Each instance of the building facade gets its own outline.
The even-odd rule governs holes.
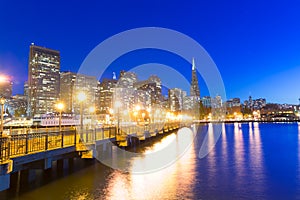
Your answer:
[[[191,85],[190,92],[190,96],[194,96],[200,99],[200,91],[198,81],[196,67],[194,58],[193,57],[192,64],[192,76]]]
[[[100,108],[100,113],[109,113],[113,106],[113,98],[114,90],[117,84],[117,80],[113,79],[103,79],[101,83],[100,84],[99,100]]]
[[[140,100],[137,99],[144,99],[143,105],[144,104],[148,107],[156,107],[160,104],[162,100],[161,85],[161,81],[158,76],[152,75],[146,80],[137,82],[134,86],[136,89],[136,99],[139,100],[134,103],[139,103]]]
[[[32,44],[30,47],[29,57],[28,78],[28,107],[27,111],[29,117],[30,116],[55,112],[55,103],[59,100],[60,82],[60,52],[56,50],[49,49]]]
[[[172,88],[174,89],[169,89],[168,93],[169,105],[169,110],[173,112],[175,112],[182,111],[183,109],[184,98],[186,97],[186,91],[184,91],[178,88]]]
[[[64,111],[68,113],[79,113],[80,109],[80,104],[78,101],[77,96],[79,92],[83,92],[86,96],[86,100],[82,103],[86,103],[90,106],[84,106],[84,108],[87,108],[92,106],[97,107],[98,99],[99,81],[93,76],[89,76],[75,73],[71,72],[62,72],[60,75],[60,101],[64,102],[65,107]]]
[[[212,100],[210,96],[205,96],[201,98],[201,101],[204,107],[207,108],[211,108],[212,106]]]

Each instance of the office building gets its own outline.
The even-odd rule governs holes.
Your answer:
[[[183,107],[184,99],[186,96],[186,91],[184,91],[178,88],[172,88],[174,89],[169,89],[168,94],[169,103],[169,107],[170,111],[176,112],[179,111],[183,110]]]
[[[31,116],[55,112],[55,103],[59,100],[60,80],[60,52],[56,50],[49,49],[44,47],[37,46],[31,43],[29,55],[28,80],[28,107],[27,111],[29,116]]]
[[[99,94],[100,113],[109,113],[113,106],[113,98],[114,90],[117,84],[117,80],[113,79],[105,79],[107,78],[103,79],[101,83],[100,84],[100,96]]]
[[[97,107],[97,97],[99,94],[98,89],[99,91],[99,81],[93,76],[89,76],[81,74],[79,74],[71,72],[62,72],[60,76],[60,101],[64,102],[65,108],[65,112],[72,113],[79,113],[80,109],[80,103],[78,102],[77,95],[81,92],[82,92],[86,95],[86,99],[83,103],[89,105],[83,108],[87,108],[92,106]]]
[[[204,107],[207,108],[211,108],[212,104],[212,100],[210,96],[205,96],[201,98],[201,101]]]
[[[193,57],[192,64],[192,78],[190,92],[190,96],[194,96],[198,98],[199,100],[200,98],[200,91],[198,82],[197,73],[195,62],[194,58]]]

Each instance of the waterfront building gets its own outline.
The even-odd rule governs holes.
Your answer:
[[[99,89],[100,96],[99,94],[100,113],[109,113],[113,106],[113,101],[112,103],[113,98],[114,88],[115,88],[117,84],[117,80],[113,79],[105,79],[107,78],[103,79],[101,83],[100,84],[100,91]]]
[[[62,101],[64,105],[65,109],[64,110],[65,112],[70,113],[74,111],[73,106],[73,95],[75,98],[75,94],[73,94],[73,90],[76,79],[76,74],[71,72],[62,72],[60,75],[60,101]]]
[[[265,98],[253,99],[252,98],[250,95],[249,100],[245,100],[244,103],[244,107],[251,110],[259,110],[263,108],[265,105],[266,107],[266,100]]]
[[[263,108],[265,105],[266,107],[266,99],[262,98],[257,99],[253,100],[253,110],[259,110]]]
[[[168,96],[162,96],[162,99],[159,106],[164,110],[169,110],[170,109],[169,106],[169,101]]]
[[[249,108],[249,107],[248,104],[249,106],[249,101],[247,100],[245,100],[243,104],[244,109],[245,108]]]
[[[297,116],[297,112],[296,112],[292,109],[276,110],[263,108],[260,112],[261,118],[264,121],[284,121],[295,120],[299,120],[299,117]]]
[[[28,86],[28,81],[25,81],[24,86],[24,95],[27,99],[28,102],[28,95],[29,91]]]
[[[234,99],[230,99],[225,102],[226,111],[227,117],[231,118],[235,118],[236,120],[237,116],[237,115],[241,115],[242,110],[241,109],[240,98],[232,98]]]
[[[211,99],[211,107],[214,108],[222,108],[223,107],[223,103],[222,99],[220,95],[215,96],[217,97]]]
[[[205,96],[201,98],[201,101],[204,107],[207,108],[211,108],[212,104],[212,100],[210,96]]]
[[[182,111],[183,109],[184,98],[187,96],[186,91],[184,91],[178,88],[172,88],[174,89],[169,89],[168,93],[169,105],[169,110],[173,112]]]
[[[117,83],[116,87],[125,88],[133,88],[135,83],[138,81],[136,73],[132,72],[127,72],[123,70],[120,73],[120,77]]]
[[[27,111],[29,116],[48,113],[55,112],[55,105],[59,98],[60,83],[60,52],[56,50],[49,49],[44,47],[37,46],[31,43],[29,55],[28,80],[28,107]]]
[[[224,104],[221,96],[219,95],[217,95],[217,96],[211,99],[212,100],[211,103],[212,107],[211,105],[211,119],[216,120],[223,120],[225,118],[226,108],[226,104]]]
[[[125,70],[121,70],[119,74],[119,79],[121,79],[123,75],[124,75],[126,71]],[[117,79],[115,78],[117,77],[113,78],[113,79]],[[115,76],[115,73],[114,74]]]
[[[184,96],[183,99],[183,110],[182,108],[183,113],[188,115],[194,118],[195,119],[197,119],[201,116],[199,115],[200,109],[199,111],[200,107],[199,108],[200,103],[198,97],[194,96]]]
[[[97,80],[97,86],[96,86],[97,88],[95,92],[95,108],[96,114],[99,114],[100,112],[100,93],[101,85],[100,81]]]
[[[152,75],[147,80],[141,81],[138,82],[134,84],[134,88],[136,89],[137,93],[137,98],[138,100],[141,96],[140,95],[146,95],[150,98],[143,98],[148,102],[144,102],[144,104],[150,107],[155,105],[159,105],[162,99],[161,88],[161,81],[159,78],[159,77]],[[143,91],[144,92],[139,92],[139,91]]]
[[[84,92],[86,96],[85,104],[86,102],[89,106],[85,106],[87,109],[90,105],[91,106],[96,106],[97,100],[97,95],[99,95],[99,85],[98,87],[99,81],[93,76],[89,76],[81,74],[79,74],[71,72],[62,72],[60,75],[60,101],[64,102],[65,107],[64,111],[68,113],[72,113],[77,112],[78,114],[80,107],[80,105],[77,98],[77,94],[80,92]]]
[[[196,98],[200,99],[200,91],[198,81],[196,67],[194,58],[193,57],[192,64],[192,78],[191,82],[190,95],[193,96],[198,97]]]
[[[143,109],[145,109],[151,107],[151,95],[149,90],[151,90],[147,87],[150,85],[145,85],[144,87],[139,89],[135,91],[134,96],[134,104],[132,106],[133,110],[136,104],[137,105],[141,107]]]
[[[248,107],[251,109],[253,109],[253,103],[252,96],[249,96],[249,101],[248,99],[249,105]]]
[[[199,110],[200,112],[200,92],[198,80],[197,76],[197,72],[194,57],[192,60],[192,76],[190,92],[190,97],[185,97],[183,109],[187,111],[193,112],[189,114],[194,116],[192,117],[199,120],[200,115]]]
[[[128,110],[132,108],[134,103],[134,95],[135,91],[134,84],[138,81],[136,73],[132,72],[127,72],[123,70],[120,73],[120,75],[118,81],[114,90],[114,94],[113,99],[114,102],[120,102],[124,111],[124,109]]]

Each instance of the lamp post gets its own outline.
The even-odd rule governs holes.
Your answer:
[[[119,134],[119,130],[120,124],[119,125],[120,121],[119,109],[121,106],[121,102],[120,101],[116,101],[115,104],[116,109],[117,107],[117,134]]]
[[[135,105],[134,110],[134,114],[136,125],[138,122],[138,116],[141,109],[141,106],[137,104],[138,105]]]
[[[112,125],[112,122],[114,111],[111,107],[109,110],[109,124]]]
[[[60,102],[60,104],[59,102],[56,106],[59,111],[59,131],[61,131],[61,127],[62,115],[62,111],[64,107],[64,104]]]
[[[0,133],[0,137],[2,137],[3,131],[3,126],[4,124],[3,123],[4,119],[3,121],[4,109],[5,99],[3,96],[0,100],[1,108],[1,122]]]
[[[93,106],[89,108],[89,111],[91,115],[91,127],[92,129],[92,125],[95,123],[93,123],[94,121],[95,107],[94,106]]]
[[[77,97],[79,102],[80,102],[80,128],[83,129],[83,103],[86,99],[86,94],[84,92],[80,92]]]
[[[137,118],[138,112],[136,111],[135,110],[133,114],[134,116],[134,122],[137,122]]]
[[[153,121],[152,117],[153,119],[152,111],[155,110],[150,107],[147,108],[148,115],[150,118],[149,124],[152,120],[153,123]]]

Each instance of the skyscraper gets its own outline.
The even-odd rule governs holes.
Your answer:
[[[119,79],[114,90],[113,99],[114,103],[118,102],[122,102],[122,106],[121,109],[130,109],[134,103],[134,91],[135,93],[134,85],[137,81],[137,75],[133,72],[127,72],[123,70],[120,73]]]
[[[60,75],[60,100],[64,103],[65,107],[65,112],[69,112],[70,113],[75,112],[79,112],[80,106],[80,105],[77,99],[77,94],[80,92],[84,92],[87,98],[85,102],[87,102],[89,106],[94,106],[98,108],[96,104],[98,91],[98,83],[99,81],[93,76],[89,76],[81,74],[79,74],[71,72],[62,72]]]
[[[198,82],[197,73],[195,63],[195,61],[193,57],[192,64],[192,79],[191,84],[190,95],[192,96],[196,96],[199,100],[200,98],[200,92]]]
[[[39,114],[43,114],[51,112],[55,112],[55,104],[59,98],[60,80],[60,74],[59,76],[60,68],[60,52],[55,50],[37,46],[31,43],[29,55],[28,80],[28,107],[27,111],[29,116],[33,116]]]
[[[155,75],[151,75],[147,80],[141,81],[135,83],[134,86],[138,92],[137,93],[137,98],[141,97],[142,94],[143,96],[143,92],[140,91],[142,91],[146,92],[146,96],[150,97],[144,102],[144,103],[149,106],[152,106],[159,105],[162,100],[162,94],[161,85],[161,81],[159,77]],[[136,103],[138,103],[137,101]]]
[[[100,106],[100,112],[103,113],[109,113],[109,111],[113,106],[113,101],[112,103],[114,91],[117,84],[117,80],[111,79],[103,79],[103,80],[100,84],[100,96],[99,100]]]
[[[183,109],[184,98],[186,97],[186,91],[184,91],[178,88],[172,88],[174,89],[169,89],[168,93],[169,105],[169,110],[172,111],[182,111]]]

